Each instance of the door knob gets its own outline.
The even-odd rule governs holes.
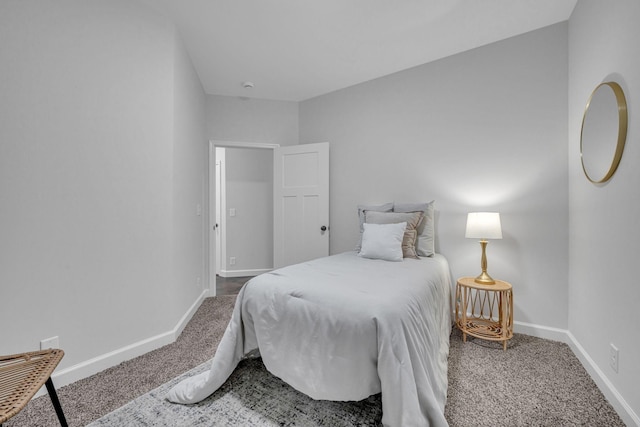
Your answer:
[[[324,226],[320,226],[322,227],[320,228],[322,232],[326,231],[327,229],[327,227],[323,225]]]

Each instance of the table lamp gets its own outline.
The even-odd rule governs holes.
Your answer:
[[[465,238],[479,238],[482,250],[481,265],[482,273],[474,279],[476,283],[484,284],[488,285],[495,284],[495,280],[487,274],[486,246],[488,242],[487,239],[502,239],[502,233],[499,213],[493,212],[478,212],[474,213],[468,213]]]

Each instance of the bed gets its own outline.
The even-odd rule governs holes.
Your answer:
[[[418,259],[407,258],[399,262],[365,258],[354,252],[346,252],[282,268],[253,278],[241,289],[229,324],[208,371],[185,380],[174,387],[166,397],[173,402],[187,404],[201,401],[219,388],[231,374],[241,359],[258,351],[267,369],[299,391],[313,398],[340,401],[357,401],[382,392],[383,425],[395,427],[414,426],[447,426],[444,414],[447,390],[447,361],[451,328],[450,274],[447,259],[439,254]]]

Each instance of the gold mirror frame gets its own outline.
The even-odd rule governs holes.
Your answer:
[[[592,93],[586,105],[583,115],[580,140],[580,151],[582,167],[585,175],[589,181],[596,184],[608,181],[616,171],[622,156],[625,144],[627,131],[628,117],[626,99],[623,91],[620,85],[614,82],[604,82],[597,86]],[[615,152],[614,156],[608,171],[602,179],[596,179],[590,176],[585,166],[583,148],[583,143],[585,123],[590,104],[598,90],[604,86],[611,87],[616,99],[618,112],[618,133]]]

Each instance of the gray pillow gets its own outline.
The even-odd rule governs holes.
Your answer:
[[[394,212],[417,212],[422,211],[424,214],[424,219],[418,227],[418,235],[416,251],[419,256],[432,256],[435,252],[434,212],[434,200],[424,203],[394,203]]]
[[[357,244],[355,250],[359,252],[361,248],[362,235],[363,231],[363,225],[365,221],[365,211],[369,210],[373,211],[382,212],[393,212],[393,203],[386,203],[381,205],[359,205],[357,206],[359,221],[359,236]]]

